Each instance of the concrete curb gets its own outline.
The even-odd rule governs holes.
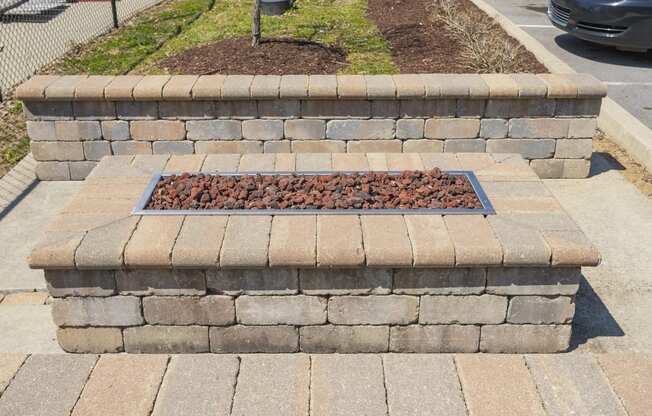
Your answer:
[[[30,153],[0,179],[0,220],[4,217],[36,183],[38,180],[35,173],[36,162]]]
[[[598,128],[604,132],[608,137],[625,150],[634,159],[645,167],[648,171],[652,171],[652,131],[624,108],[608,97],[603,99],[602,109],[598,119]],[[471,0],[475,5],[495,20],[508,34],[516,39],[527,49],[531,52],[553,73],[576,73],[573,69],[550,52],[539,42],[509,19],[483,0]]]

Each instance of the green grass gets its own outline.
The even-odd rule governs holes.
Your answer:
[[[146,12],[131,20],[124,26],[80,48],[74,53],[67,56],[53,68],[53,72],[64,74],[97,74],[114,75],[127,73],[142,61],[161,47],[165,42],[181,33],[183,29],[212,7],[215,0],[181,0],[165,3]]]
[[[0,104],[0,177],[12,166],[19,162],[23,157],[29,153],[29,139],[27,138],[25,118],[22,111],[22,106],[21,102],[8,100]]]

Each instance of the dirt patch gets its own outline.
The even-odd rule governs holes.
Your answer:
[[[483,208],[466,176],[449,176],[436,168],[428,171],[404,171],[399,174],[377,173],[364,173],[348,174],[336,173],[325,175],[261,175],[233,176],[198,174],[182,174],[162,178],[156,186],[146,209],[160,210],[177,209],[314,209],[322,210],[341,209],[380,209],[395,208],[406,209],[429,208]]]
[[[181,74],[241,74],[256,75],[313,74],[334,74],[342,67],[346,65],[346,56],[343,50],[314,42],[290,39],[266,39],[256,48],[251,47],[250,38],[241,38],[226,40],[190,49],[162,61],[159,65],[170,73]]]
[[[432,0],[368,0],[368,16],[375,23],[390,45],[393,59],[401,73],[445,73],[502,72],[499,68],[484,68],[484,63],[479,64],[474,61],[484,59],[474,56],[468,40],[449,24],[437,19],[442,4]],[[543,73],[548,71],[533,55],[519,45],[517,41],[505,33],[500,26],[468,0],[456,0],[449,3],[449,7],[455,7],[457,14],[462,13],[468,27],[461,29],[469,32],[473,41],[473,32],[479,27],[484,27],[483,34],[492,38],[485,43],[502,50],[482,51],[482,54],[510,53],[514,51],[514,56],[510,56],[504,61],[511,61],[510,67],[506,72],[522,72]]]
[[[648,172],[644,167],[634,160],[621,148],[607,138],[601,132],[593,138],[593,144],[594,152],[603,154],[612,160],[612,164],[619,167],[620,173],[631,183],[635,185],[638,190],[649,198],[652,198],[652,173]]]

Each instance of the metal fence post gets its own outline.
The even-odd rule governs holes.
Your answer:
[[[116,0],[111,0],[112,15],[113,19],[113,24],[114,28],[118,28],[119,26],[118,18],[117,13],[117,9]]]

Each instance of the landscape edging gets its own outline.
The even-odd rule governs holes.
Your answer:
[[[598,128],[604,132],[608,138],[627,151],[630,156],[645,167],[648,171],[652,171],[652,130],[645,125],[620,105],[610,98],[605,96],[602,105],[602,110],[598,118]],[[492,18],[511,36],[517,40],[549,69],[553,73],[567,74],[577,72],[549,51],[537,40],[515,24],[507,17],[483,0],[471,0],[476,6]]]

